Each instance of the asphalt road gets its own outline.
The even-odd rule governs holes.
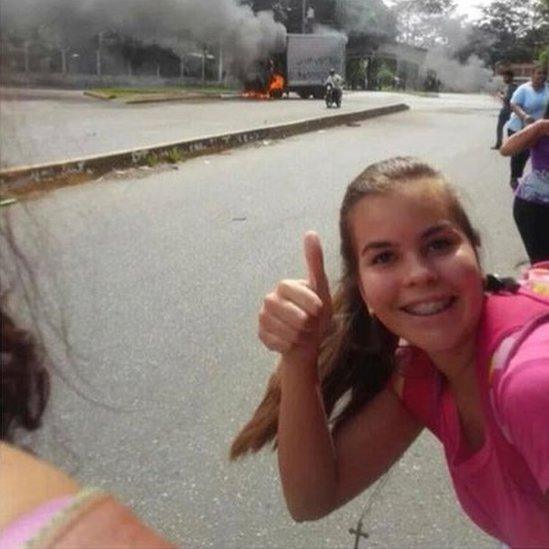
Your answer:
[[[2,168],[63,161],[156,145],[167,144],[189,139],[220,134],[229,131],[233,132],[331,115],[334,111],[326,109],[324,102],[312,100],[304,101],[296,97],[275,101],[243,99],[201,100],[139,104],[125,104],[117,101],[107,102],[85,96],[81,91],[51,90],[14,90],[0,88],[0,164]],[[378,93],[348,93],[340,112],[348,112],[395,103],[396,94]]]
[[[192,160],[173,168],[135,170],[81,186],[55,191],[40,199],[1,210],[12,219],[21,248],[30,259],[42,299],[37,315],[48,315],[51,324],[42,326],[62,375],[84,393],[86,401],[58,378],[47,423],[34,443],[41,453],[72,471],[85,484],[107,487],[163,533],[187,547],[351,548],[354,540],[350,533],[365,508],[364,529],[370,534],[359,547],[420,548],[492,548],[496,542],[477,529],[460,510],[453,496],[438,443],[426,432],[393,469],[379,492],[372,489],[329,517],[316,523],[294,524],[287,516],[280,494],[275,456],[267,451],[235,465],[227,461],[230,440],[258,402],[275,358],[256,341],[256,313],[263,294],[281,277],[302,275],[301,236],[308,229],[316,229],[323,239],[329,273],[337,279],[337,211],[346,184],[369,163],[392,155],[413,154],[429,160],[442,169],[458,188],[483,236],[483,260],[486,270],[512,274],[525,255],[512,221],[507,161],[491,150],[497,111],[492,102],[481,96],[449,96],[425,101],[407,112],[366,121],[357,126],[335,128]],[[115,410],[87,401],[92,398],[116,406]]]

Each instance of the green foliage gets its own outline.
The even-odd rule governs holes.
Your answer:
[[[461,27],[461,21],[453,16],[457,4],[452,0],[396,0],[393,6],[393,10],[397,16],[398,22],[398,36],[400,41],[414,46],[427,48],[448,44],[449,40],[448,32],[450,27],[454,26]]]
[[[482,16],[477,26],[482,32],[491,39],[489,55],[489,63],[494,66],[498,62],[528,62],[533,60],[547,45],[549,33],[549,8],[547,0],[526,0],[522,2],[517,2],[513,0],[493,0],[490,4],[482,8]]]
[[[153,152],[149,152],[146,156],[145,158],[145,162],[149,167],[153,167],[158,165],[160,161],[159,155],[157,153]]]
[[[544,67],[546,71],[549,71],[549,45],[547,45],[540,53],[537,58],[537,62],[541,64]]]
[[[363,86],[366,74],[365,66],[363,60],[359,58],[355,58],[349,60],[346,65],[346,74],[345,78],[346,82],[350,85],[352,89],[356,89]]]
[[[184,156],[182,152],[178,149],[175,147],[173,148],[168,150],[164,155],[164,157],[167,162],[175,164],[180,162],[184,160]]]
[[[409,13],[413,13],[425,15],[445,15],[455,10],[457,4],[452,0],[400,0],[397,4],[400,10],[405,11]]]
[[[394,11],[389,9],[381,0],[347,0],[343,1],[335,2],[335,6],[334,19],[333,23],[327,22],[329,24],[335,24],[335,26],[346,31],[351,37],[354,35],[358,36],[367,35],[378,44],[384,40],[395,40],[397,32],[397,21]]]
[[[395,77],[395,72],[385,64],[382,65],[377,74],[377,78],[382,87],[391,87],[393,83],[394,75]]]
[[[144,159],[144,163],[150,167],[154,167],[162,163],[166,163],[175,164],[181,162],[185,160],[185,156],[183,152],[176,147],[160,152],[148,152]]]

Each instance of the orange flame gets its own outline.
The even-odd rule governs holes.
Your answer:
[[[285,81],[283,76],[275,73],[271,76],[268,84],[265,90],[251,90],[242,93],[243,97],[255,99],[271,99],[275,97],[281,97],[284,89]]]
[[[272,75],[268,88],[269,95],[276,95],[278,91],[281,94],[284,88],[285,81],[283,76],[276,73]]]

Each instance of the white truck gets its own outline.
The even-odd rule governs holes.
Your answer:
[[[347,39],[343,34],[296,34],[288,33],[287,38],[286,65],[286,90],[296,92],[300,97],[305,99],[312,96],[318,99],[323,97],[324,93],[323,85],[332,67],[343,77],[345,76],[345,51]]]

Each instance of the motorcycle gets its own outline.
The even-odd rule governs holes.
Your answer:
[[[330,82],[325,87],[325,100],[327,108],[331,108],[334,106],[338,108],[341,106],[341,91],[333,86]]]

